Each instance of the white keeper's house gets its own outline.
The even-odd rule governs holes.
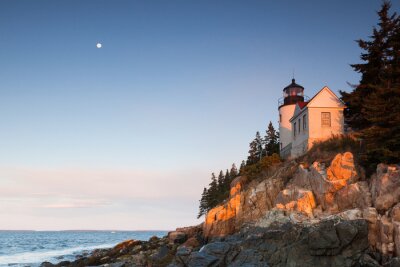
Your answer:
[[[284,158],[295,158],[307,152],[312,146],[315,141],[321,141],[329,138],[333,135],[339,135],[344,133],[344,120],[343,111],[345,107],[344,103],[326,86],[321,89],[317,94],[310,99],[304,95],[304,87],[295,83],[295,79],[292,79],[292,83],[283,89],[283,97],[279,101],[279,121],[280,143],[280,155]]]

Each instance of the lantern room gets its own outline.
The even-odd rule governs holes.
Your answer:
[[[292,79],[292,83],[284,88],[283,91],[283,105],[288,105],[295,104],[298,102],[304,102],[304,87],[303,87],[300,85],[295,83],[295,79]]]

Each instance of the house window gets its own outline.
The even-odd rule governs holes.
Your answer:
[[[331,113],[329,112],[322,112],[321,115],[321,126],[324,127],[331,127]]]
[[[306,115],[303,115],[303,130],[305,130],[307,128]]]
[[[300,130],[301,120],[300,118],[298,121],[298,131],[300,135]]]
[[[280,122],[282,122],[282,115],[280,113],[279,116]]]
[[[293,132],[294,136],[295,138],[296,136],[296,122],[294,122]]]

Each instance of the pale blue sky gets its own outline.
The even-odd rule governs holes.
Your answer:
[[[348,64],[358,62],[360,51],[354,40],[367,37],[376,23],[381,1],[147,1],[30,1],[0,1],[0,195],[1,229],[170,229],[176,226],[196,223],[198,200],[203,186],[209,184],[210,174],[229,167],[232,162],[238,163],[247,156],[248,145],[257,130],[264,131],[269,121],[277,122],[277,101],[284,87],[289,84],[294,69],[297,82],[305,87],[305,93],[311,97],[326,84],[334,91],[350,89],[346,82],[357,83],[359,77]],[[100,50],[95,47],[98,41],[104,45]],[[392,9],[398,11],[400,5],[397,1]]]

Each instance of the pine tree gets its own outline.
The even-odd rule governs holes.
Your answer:
[[[254,140],[249,144],[250,148],[248,152],[249,154],[246,163],[248,165],[255,163],[257,159],[257,144],[255,140]]]
[[[218,184],[217,179],[214,173],[212,173],[211,182],[209,185],[209,187],[206,202],[207,200],[207,211],[211,209],[217,205],[218,203]]]
[[[225,177],[222,170],[221,169],[217,179],[218,186],[218,190],[217,197],[219,203],[222,198],[222,196],[224,192],[225,186]]]
[[[400,40],[400,17],[395,13],[389,16],[390,2],[384,2],[381,9],[378,13],[379,17],[378,27],[373,28],[373,33],[370,41],[358,40],[358,44],[365,52],[361,54],[361,59],[364,63],[352,65],[354,70],[362,74],[361,80],[359,85],[355,86],[353,91],[349,93],[341,92],[342,98],[348,107],[346,111],[346,122],[352,129],[357,130],[365,145],[365,153],[364,160],[366,166],[370,166],[372,171],[378,162],[394,163],[399,161],[400,155]]]
[[[270,120],[268,127],[266,131],[266,135],[264,139],[266,155],[270,156],[275,153],[279,154],[279,134],[275,129],[273,126],[272,122]]]
[[[256,134],[256,138],[255,138],[257,146],[256,155],[257,159],[257,163],[262,158],[263,154],[263,141],[261,136],[259,132],[257,130]]]
[[[262,144],[263,142],[260,134],[257,130],[255,139],[250,143],[249,155],[247,161],[247,163],[248,165],[253,164],[259,161],[262,157],[263,146]]]
[[[355,64],[351,64],[354,70],[362,74],[359,86],[354,86],[354,90],[350,93],[340,91],[342,100],[346,103],[347,107],[345,114],[346,124],[354,130],[362,130],[371,126],[371,123],[363,112],[364,109],[367,104],[366,98],[372,93],[374,93],[377,85],[381,84],[387,77],[386,72],[390,63],[390,50],[393,49],[388,41],[390,39],[396,24],[397,15],[395,14],[389,17],[390,2],[384,2],[380,11],[378,12],[379,18],[378,28],[373,28],[372,40],[366,41],[361,39],[357,41],[359,47],[366,52],[361,54],[361,60],[365,63]]]
[[[223,199],[223,200],[227,198],[229,195],[230,188],[230,184],[232,180],[231,174],[230,173],[228,169],[227,168],[224,176]]]
[[[230,171],[230,176],[232,180],[236,177],[238,176],[238,171],[236,166],[235,163],[233,163]]]
[[[198,219],[202,216],[208,211],[207,198],[207,193],[208,193],[206,188],[204,187],[202,195],[200,200],[199,207],[199,212],[197,218]]]
[[[240,174],[242,174],[244,169],[246,165],[246,163],[243,159],[242,162],[240,166],[239,173]]]

